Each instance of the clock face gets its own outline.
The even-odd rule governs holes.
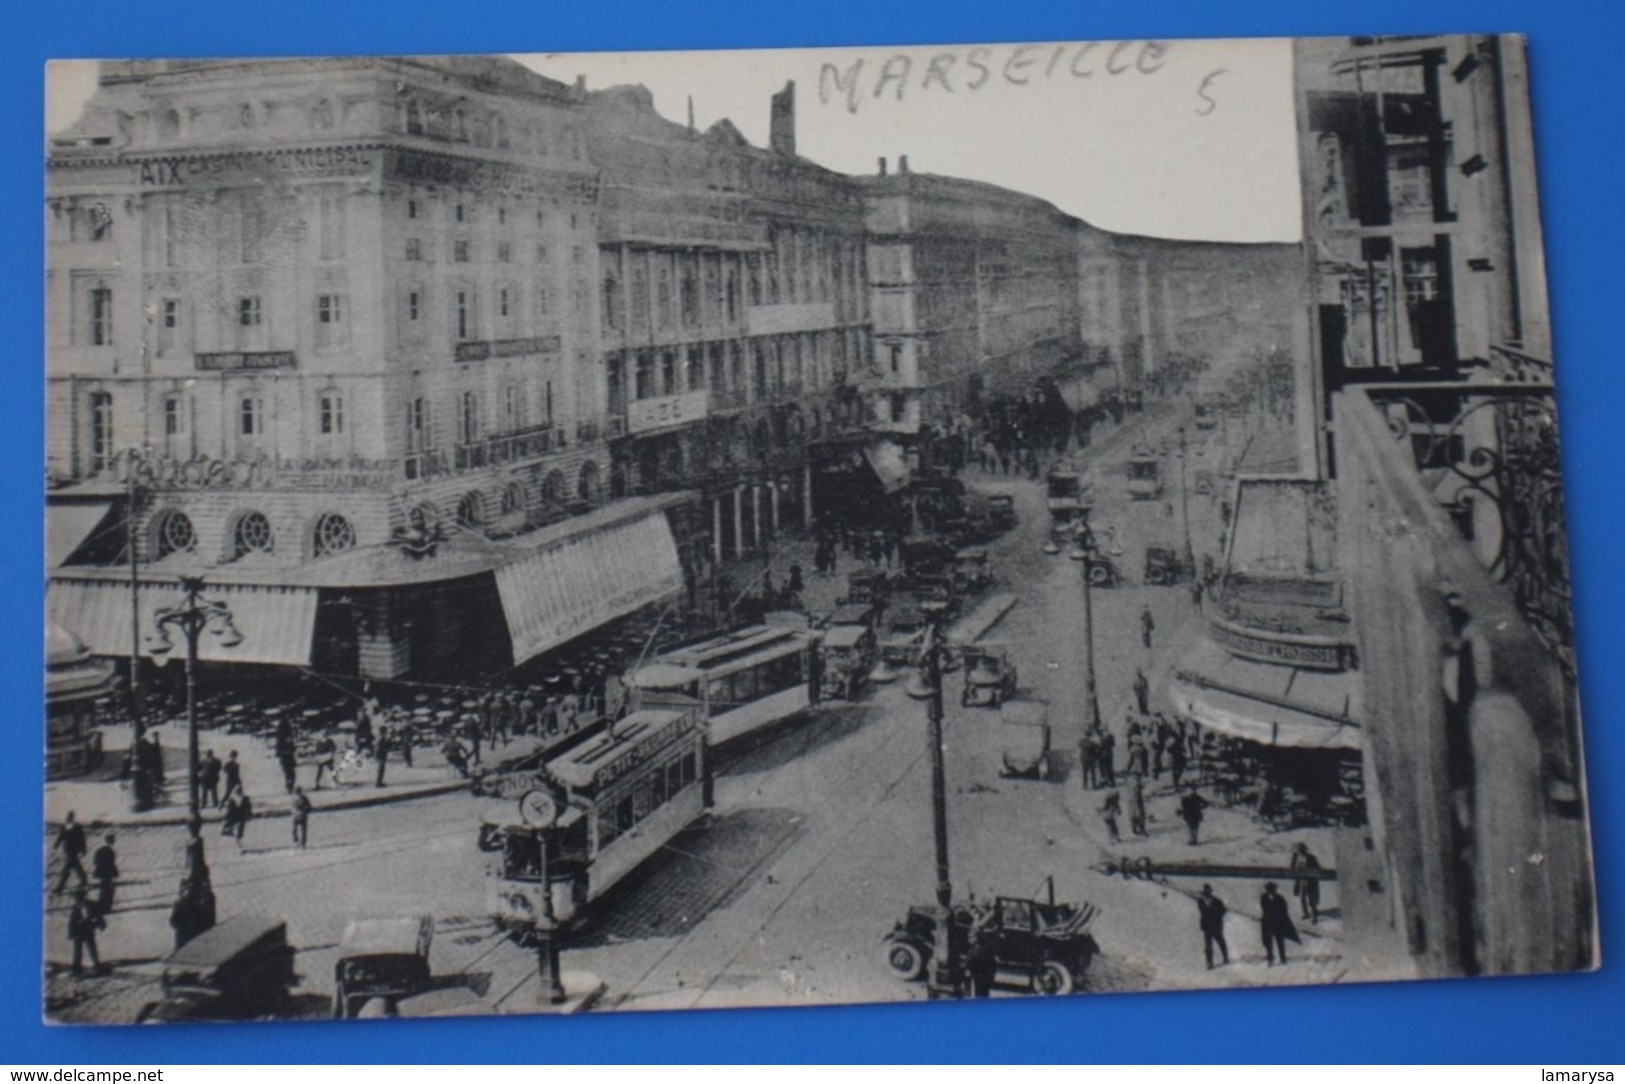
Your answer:
[[[553,797],[544,790],[535,789],[527,792],[520,798],[519,807],[520,816],[523,822],[532,827],[547,827],[555,821],[558,812]]]

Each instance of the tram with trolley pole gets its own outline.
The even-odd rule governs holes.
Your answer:
[[[712,800],[705,730],[692,714],[674,710],[639,710],[611,724],[544,765],[534,786],[494,823],[489,817],[481,834],[482,848],[494,854],[487,874],[487,908],[499,927],[511,933],[546,940],[578,923],[596,901],[701,816]]]
[[[664,709],[680,710],[706,722],[709,745],[717,747],[802,713],[820,698],[821,671],[817,655],[818,635],[804,627],[756,625],[678,645],[633,670],[626,678],[633,710]]]

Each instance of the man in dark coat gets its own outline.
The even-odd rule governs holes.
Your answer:
[[[308,828],[309,818],[314,805],[301,787],[296,786],[291,807],[292,835],[293,843],[301,850],[306,848],[308,841]]]
[[[1211,884],[1204,884],[1197,902],[1199,913],[1199,924],[1203,937],[1206,963],[1208,970],[1214,967],[1214,946],[1219,949],[1223,963],[1228,964],[1228,949],[1224,934],[1224,925],[1227,909],[1223,901],[1214,895]]]
[[[1149,701],[1150,685],[1148,679],[1142,670],[1136,670],[1132,688],[1140,715],[1149,715]]]
[[[228,754],[228,758],[223,766],[222,773],[225,794],[229,797],[232,791],[242,789],[242,774],[237,752],[233,750]]]
[[[1300,942],[1299,934],[1291,919],[1287,902],[1277,891],[1276,882],[1265,883],[1264,891],[1260,898],[1260,930],[1269,965],[1273,966],[1277,958],[1282,965],[1287,962],[1285,944],[1287,940]]]
[[[1121,843],[1121,837],[1118,820],[1121,815],[1121,795],[1117,790],[1113,790],[1108,793],[1098,811],[1113,843]]]
[[[1193,789],[1180,800],[1180,817],[1186,823],[1188,830],[1188,841],[1190,845],[1198,845],[1199,830],[1204,818],[1204,812],[1208,803]]]
[[[105,837],[105,841],[95,852],[92,857],[92,874],[98,885],[98,897],[96,903],[98,912],[104,916],[112,911],[114,902],[116,883],[119,876],[115,847],[115,834],[110,832]]]
[[[1079,759],[1083,786],[1087,789],[1097,788],[1099,781],[1099,747],[1097,734],[1092,728],[1086,731],[1080,743]]]
[[[54,842],[54,848],[62,851],[64,863],[55,890],[59,894],[65,890],[70,873],[76,874],[82,887],[89,879],[81,861],[88,848],[84,826],[77,822],[74,812],[69,810]]]
[[[75,889],[74,900],[68,919],[68,933],[72,947],[71,973],[77,978],[83,974],[83,956],[87,951],[95,973],[104,973],[105,969],[99,957],[96,940],[97,931],[105,928],[105,921],[94,904],[88,899],[85,888]]]
[[[1148,606],[1142,608],[1141,619],[1143,646],[1148,649],[1153,646],[1153,635],[1155,628],[1154,618]]]
[[[219,807],[221,799],[220,788],[223,764],[211,750],[205,750],[205,754],[199,763],[199,802],[204,807]]]
[[[1104,786],[1116,787],[1115,766],[1115,735],[1109,730],[1105,730],[1099,737],[1097,743],[1098,772]]]
[[[1318,877],[1310,875],[1294,879],[1293,894],[1299,898],[1301,911],[1299,917],[1308,919],[1313,923],[1318,923],[1318,910],[1320,895],[1320,882]],[[1322,867],[1317,858],[1309,849],[1306,843],[1300,842],[1296,846],[1289,866],[1294,870],[1300,870],[1310,874],[1320,871]]]
[[[385,783],[385,776],[388,757],[392,744],[392,735],[389,727],[381,727],[377,734],[374,754],[376,763],[375,787],[383,787]]]

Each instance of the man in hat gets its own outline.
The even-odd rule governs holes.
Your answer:
[[[1266,883],[1260,899],[1260,930],[1269,965],[1273,966],[1278,956],[1283,966],[1287,961],[1285,945],[1287,940],[1299,942],[1299,934],[1291,919],[1287,902],[1277,891],[1277,884],[1272,881]]]
[[[1300,899],[1300,917],[1308,919],[1313,923],[1318,923],[1318,909],[1320,897],[1320,882],[1318,877],[1311,875],[1323,868],[1305,842],[1299,842],[1296,846],[1290,862],[1290,868],[1303,871],[1308,875],[1294,879],[1293,894]]]
[[[222,768],[222,776],[225,794],[229,797],[231,792],[242,789],[242,770],[237,751],[232,750]]]
[[[1150,686],[1149,681],[1143,670],[1137,669],[1133,681],[1132,688],[1138,710],[1141,715],[1149,714],[1149,700]]]
[[[1142,777],[1136,773],[1131,780],[1129,802],[1129,817],[1131,833],[1136,836],[1143,837],[1148,836],[1147,815]]]
[[[102,916],[110,913],[113,907],[116,884],[119,873],[114,845],[115,841],[115,833],[108,832],[103,843],[92,856],[92,872],[98,887],[97,909]]]
[[[89,879],[81,861],[88,848],[87,838],[83,825],[78,822],[74,811],[68,811],[54,843],[54,848],[62,851],[64,864],[55,891],[59,894],[64,891],[70,874],[76,874],[82,887]]]
[[[1208,804],[1193,787],[1180,801],[1180,817],[1188,827],[1188,843],[1193,846],[1199,843],[1199,830],[1204,818],[1204,812]]]
[[[102,974],[106,970],[100,960],[96,940],[97,931],[105,928],[105,921],[94,904],[89,899],[85,889],[81,887],[75,890],[68,920],[68,933],[72,947],[71,974],[76,977],[83,976],[83,957],[87,951],[95,974]]]
[[[220,786],[223,764],[211,749],[207,749],[199,764],[199,802],[205,808],[219,807],[221,801]]]
[[[1219,949],[1223,963],[1228,964],[1228,949],[1224,934],[1224,925],[1227,909],[1223,901],[1214,895],[1211,884],[1204,884],[1197,902],[1199,913],[1199,926],[1203,936],[1204,952],[1207,968],[1211,970],[1214,966],[1214,946]]]
[[[313,804],[301,787],[296,787],[292,800],[291,813],[293,842],[301,850],[306,849],[308,841],[308,823]]]

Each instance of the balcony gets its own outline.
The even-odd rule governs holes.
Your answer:
[[[547,454],[565,446],[564,434],[549,423],[458,445],[454,448],[453,469],[459,471],[502,465]]]
[[[1388,883],[1396,888],[1396,927],[1424,974],[1503,973],[1592,967],[1596,950],[1591,867],[1585,825],[1565,532],[1552,389],[1542,383],[1357,386],[1335,396],[1339,553],[1360,661],[1367,753],[1384,823],[1379,838]]]

